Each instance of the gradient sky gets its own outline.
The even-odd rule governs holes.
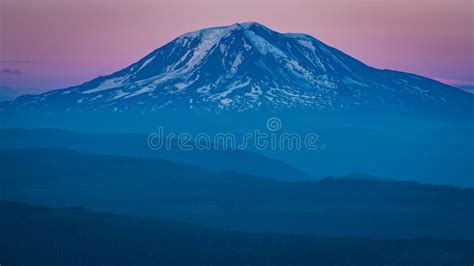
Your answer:
[[[410,72],[434,78],[456,86],[474,87],[474,0],[468,0],[262,0],[134,0],[0,0],[0,87],[22,88],[24,92],[49,90],[78,84],[98,76],[118,70],[130,64],[183,33],[206,27],[232,24],[236,22],[257,21],[279,32],[301,32],[308,33],[328,44],[372,66]]]

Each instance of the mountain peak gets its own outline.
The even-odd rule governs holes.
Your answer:
[[[238,25],[246,29],[253,27],[263,28],[268,29],[266,26],[258,22],[253,21],[249,21],[247,22],[243,22],[232,24],[234,25]]]
[[[205,28],[198,30],[182,34],[179,38],[195,38],[200,36],[209,37],[222,37],[233,32],[244,30],[270,30],[269,28],[257,22],[242,22],[240,23],[235,23],[230,25],[213,27]]]

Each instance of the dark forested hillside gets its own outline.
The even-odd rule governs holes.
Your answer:
[[[364,266],[377,265],[447,265],[452,266],[470,265],[474,260],[474,241],[424,239],[404,240],[350,239],[344,238],[318,238],[294,235],[256,234],[209,230],[201,227],[158,220],[150,220],[90,212],[82,208],[50,209],[8,202],[0,202],[0,212],[3,216],[0,220],[0,264],[11,266],[36,265],[62,266],[85,265],[91,266],[148,265],[267,265],[272,266],[285,265],[359,265]]]
[[[66,150],[30,149],[22,150],[0,151],[0,199],[29,202],[35,204],[63,207],[75,205],[118,213],[148,217],[160,217],[220,228],[259,232],[281,232],[343,237],[378,237],[382,238],[435,237],[457,239],[474,239],[474,190],[445,186],[425,185],[412,182],[400,182],[371,180],[327,178],[317,182],[285,182],[258,178],[230,172],[212,172],[163,160],[129,157],[85,154]]]

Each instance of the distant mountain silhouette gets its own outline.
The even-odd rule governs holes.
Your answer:
[[[305,180],[312,179],[309,175],[283,162],[260,155],[252,152],[237,150],[215,149],[204,151],[196,149],[190,151],[180,149],[175,141],[170,149],[151,150],[147,145],[147,136],[138,134],[82,134],[64,130],[46,129],[31,130],[15,129],[9,130],[0,130],[0,149],[37,148],[63,148],[82,152],[115,155],[123,155],[139,157],[158,158],[186,164],[214,171],[231,171],[268,178],[287,180]]]
[[[198,168],[169,162],[164,160],[117,156],[87,154],[55,149],[28,149],[22,150],[0,151],[0,199],[52,206],[82,206],[94,209],[147,217],[160,217],[219,228],[257,232],[299,233],[325,236],[395,238],[428,237],[463,239],[474,239],[474,189],[463,189],[446,186],[425,185],[412,182],[385,182],[368,180],[327,178],[317,182],[286,182],[263,179],[231,172],[211,172]]]
[[[308,132],[318,133],[319,138],[317,146],[327,148],[314,151],[304,149],[296,151],[286,149],[273,152],[269,150],[260,150],[234,151],[221,149],[203,152],[196,149],[192,151],[182,151],[172,144],[172,149],[151,150],[146,146],[147,135],[155,131],[151,129],[142,134],[113,133],[87,134],[61,130],[41,129],[26,130],[18,129],[0,130],[0,149],[33,148],[62,148],[90,153],[159,158],[212,170],[221,171],[227,170],[262,177],[281,180],[306,180],[328,176],[345,176],[350,173],[360,172],[383,178],[402,180],[413,180],[426,183],[474,187],[474,142],[472,142],[473,126],[468,124],[418,120],[401,122],[387,117],[357,118],[344,115],[343,117],[307,116],[300,115],[298,120],[292,120],[286,116],[280,116],[283,126],[282,132],[300,132],[303,136]],[[206,121],[194,119],[194,124],[182,118],[176,120],[182,127],[183,131],[195,136],[201,131],[213,136],[211,129],[200,128]],[[221,118],[231,123],[247,117],[246,124],[235,125],[241,130],[248,132],[265,127],[265,119],[244,116],[233,119]],[[127,132],[131,124],[114,116],[117,127],[104,132]],[[81,128],[87,132],[92,131],[101,125],[103,117],[97,114],[98,120],[92,125],[88,122]],[[81,126],[82,121],[76,117],[64,120]],[[173,131],[167,122],[164,127],[166,132]],[[224,128],[213,132],[236,132]],[[221,123],[207,121],[208,125]],[[193,133],[192,128],[199,129]],[[151,120],[150,125],[156,125]],[[234,133],[238,139],[239,133]]]
[[[8,86],[0,85],[0,102],[6,101],[10,101],[14,99],[18,96],[23,94],[25,90],[13,88]]]

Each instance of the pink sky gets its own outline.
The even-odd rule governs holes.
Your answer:
[[[302,32],[310,34],[324,42],[372,66],[410,72],[434,78],[455,85],[474,86],[474,5],[472,0],[378,0],[216,0],[193,1],[189,0],[81,0],[0,0],[0,86],[45,90],[75,85],[101,75],[107,74],[130,64],[183,33],[206,27],[232,24],[236,22],[257,21],[279,32]]]

